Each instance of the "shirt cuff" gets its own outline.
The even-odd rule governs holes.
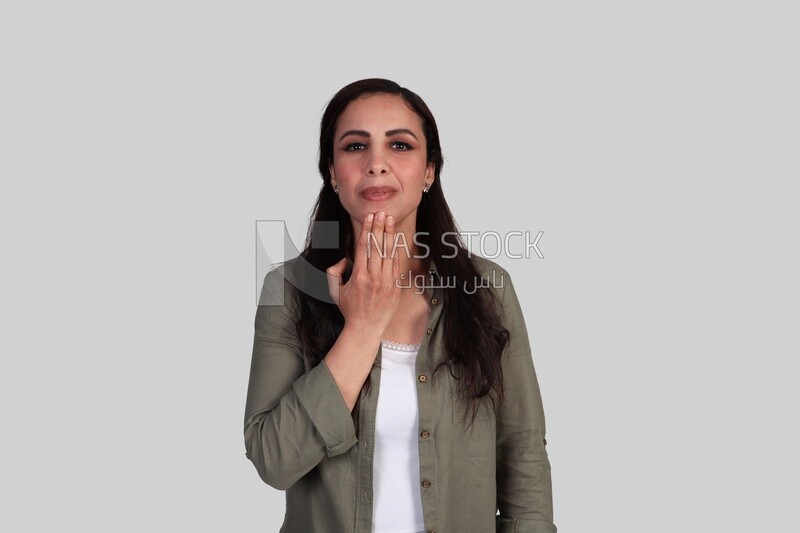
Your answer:
[[[541,520],[523,519],[509,519],[496,514],[496,533],[557,533],[557,527],[551,522]]]
[[[350,449],[357,441],[354,421],[341,393],[326,363],[322,361],[293,383],[293,388],[298,399],[325,443],[327,456],[331,457],[339,455]]]

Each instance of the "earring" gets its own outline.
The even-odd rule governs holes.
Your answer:
[[[334,192],[337,194],[338,194],[338,187],[339,186],[335,185],[333,187]]]
[[[430,186],[429,187],[428,183],[425,183],[425,185],[423,189],[423,190],[426,194],[429,190]]]

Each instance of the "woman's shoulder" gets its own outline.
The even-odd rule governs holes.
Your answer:
[[[299,293],[324,302],[332,303],[329,291],[327,275],[326,271],[318,269],[301,255],[274,265],[270,271],[265,275],[262,293],[262,299],[265,293],[281,295],[281,300],[277,303],[294,309]]]
[[[485,282],[499,290],[501,295],[503,289],[510,280],[510,274],[504,266],[488,258],[472,253],[470,258],[475,266],[478,273]]]
[[[299,257],[274,264],[273,264],[264,276],[259,305],[280,305],[291,306],[293,300],[290,296],[293,289],[300,285],[299,266]]]

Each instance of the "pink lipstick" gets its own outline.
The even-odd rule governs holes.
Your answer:
[[[379,187],[375,186],[373,187],[369,187],[361,191],[361,196],[365,199],[371,201],[379,201],[387,199],[392,196],[397,192],[395,188],[384,186]]]

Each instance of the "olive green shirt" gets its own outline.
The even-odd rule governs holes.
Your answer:
[[[472,254],[481,276],[497,284],[476,290],[496,290],[503,306],[504,325],[511,335],[503,357],[503,372],[506,400],[496,414],[486,398],[471,429],[467,429],[462,401],[457,401],[457,382],[445,367],[431,377],[430,373],[443,358],[442,290],[457,290],[439,287],[429,289],[431,309],[427,331],[417,355],[416,365],[419,418],[418,439],[422,505],[426,531],[439,533],[484,532],[554,533],[550,466],[546,450],[544,414],[523,314],[509,274],[492,261]],[[371,370],[371,392],[362,392],[351,414],[324,360],[311,369],[305,360],[294,329],[295,311],[284,272],[298,257],[267,274],[255,318],[255,333],[244,425],[245,449],[262,480],[274,488],[286,491],[286,513],[281,533],[372,533],[373,496],[373,452],[377,399],[379,395],[381,348]],[[265,305],[279,297],[283,295],[283,305]],[[436,264],[432,260],[431,270],[436,281]]]

